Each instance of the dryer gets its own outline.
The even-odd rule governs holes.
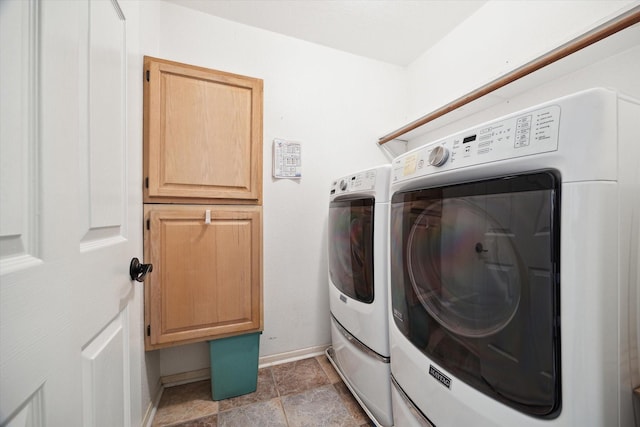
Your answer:
[[[392,402],[397,425],[477,426],[630,426],[634,424],[633,389],[640,384],[638,353],[640,166],[640,103],[606,89],[592,89],[535,106],[456,133],[399,156],[392,162],[390,225],[391,368],[393,379]]]
[[[341,376],[370,418],[379,425],[392,426],[388,328],[387,245],[388,241],[389,185],[390,165],[383,165],[372,169],[361,171],[336,179],[331,185],[328,223],[329,293],[332,345],[327,354]]]

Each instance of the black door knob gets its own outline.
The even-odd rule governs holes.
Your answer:
[[[151,272],[153,268],[152,264],[141,264],[138,258],[134,257],[131,261],[129,270],[131,279],[139,282],[143,282],[147,273]]]

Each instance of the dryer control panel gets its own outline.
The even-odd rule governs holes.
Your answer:
[[[376,182],[376,170],[372,169],[344,177],[332,182],[330,194],[332,196],[344,193],[357,192],[367,192],[375,190]]]
[[[558,141],[560,114],[560,106],[551,105],[540,109],[526,112],[475,127],[462,132],[425,145],[400,156],[393,161],[392,182],[454,169],[554,151],[558,150]]]

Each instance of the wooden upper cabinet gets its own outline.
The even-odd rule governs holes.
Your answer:
[[[146,331],[145,348],[149,350],[245,333],[261,331],[263,327],[262,294],[262,206],[176,205],[147,204],[144,209],[148,226],[145,230],[145,261],[153,263],[153,271],[145,278],[145,317]]]
[[[262,204],[262,152],[263,80],[145,56],[144,61],[144,203],[205,203]]]

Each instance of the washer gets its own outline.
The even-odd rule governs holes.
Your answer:
[[[392,162],[390,222],[391,368],[394,383],[393,408],[397,425],[474,426],[634,426],[633,389],[640,384],[638,345],[640,189],[640,102],[604,89],[591,89],[526,109],[454,134],[401,155]]]
[[[390,165],[385,165],[359,172],[334,180],[331,187],[328,225],[329,233],[329,292],[332,345],[327,354],[341,376],[363,408],[374,422],[382,426],[391,426],[393,422],[391,406],[388,325],[388,261],[387,257]]]

